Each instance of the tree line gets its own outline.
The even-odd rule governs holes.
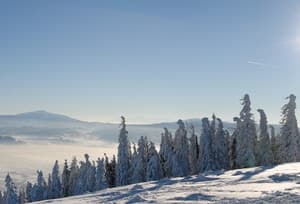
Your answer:
[[[261,165],[265,166],[300,161],[300,138],[296,115],[296,96],[292,94],[286,98],[288,102],[282,107],[281,131],[276,135],[274,126],[268,125],[267,116],[263,109],[256,110],[260,116],[258,128],[253,118],[249,94],[245,94],[241,101],[242,109],[238,117],[233,118],[236,124],[235,128],[232,132],[224,128],[222,120],[213,114],[211,119],[203,117],[200,138],[195,132],[194,126],[185,124],[182,120],[177,120],[178,127],[174,135],[165,127],[162,134],[159,152],[153,142],[149,141],[147,137],[141,136],[137,144],[131,144],[128,138],[128,133],[126,126],[125,117],[121,118],[117,159],[114,155],[110,160],[106,154],[96,161],[90,161],[88,153],[84,155],[85,160],[80,162],[74,157],[70,164],[65,160],[62,172],[60,175],[58,161],[55,162],[52,172],[46,181],[42,171],[37,171],[37,179],[34,184],[27,182],[25,188],[17,189],[9,173],[5,179],[5,191],[0,193],[0,204],[12,204],[30,202],[72,196],[114,187],[172,177],[179,177],[197,174],[208,171],[225,170],[258,166]]]

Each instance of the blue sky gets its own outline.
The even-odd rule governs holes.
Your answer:
[[[238,114],[241,108],[239,99],[246,93],[250,94],[254,113],[257,108],[264,108],[271,122],[276,123],[280,120],[280,108],[285,102],[284,98],[291,93],[300,96],[300,1],[259,0],[239,1],[113,1],[61,1],[57,0],[47,1],[11,1],[0,2],[0,114],[11,114],[43,109],[52,112],[60,113],[84,120],[94,121],[119,122],[119,115],[125,115],[130,123],[143,123],[209,116],[214,113],[228,122]]]

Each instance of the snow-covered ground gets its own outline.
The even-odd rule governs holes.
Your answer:
[[[163,179],[159,181],[148,182],[136,184],[99,191],[95,193],[61,199],[44,201],[39,203],[64,203],[68,204],[97,203],[187,203],[275,203],[300,203],[300,163],[290,163],[272,167],[259,167],[221,172],[215,172],[182,178]]]

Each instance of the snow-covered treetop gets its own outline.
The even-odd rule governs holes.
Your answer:
[[[177,121],[178,126],[179,124],[179,129],[185,129],[185,125],[183,121],[180,119]]]
[[[294,115],[295,114],[296,104],[296,96],[292,94],[289,96],[285,98],[290,100],[289,101],[289,102],[282,107],[282,117],[283,115],[281,123],[283,124],[287,122],[288,116]]]
[[[218,130],[222,130],[224,128],[222,120],[219,118],[217,118],[218,124]]]
[[[243,107],[240,113],[240,119],[243,120],[247,120],[251,119],[252,115],[250,112],[251,112],[251,105],[250,96],[247,94],[245,94],[243,98],[242,100],[241,98],[242,103],[240,104],[244,106]]]
[[[265,113],[263,109],[258,109],[257,111],[259,112],[260,116],[260,131],[263,132],[267,132],[267,118]]]
[[[121,122],[120,126],[122,129],[126,129],[125,117],[123,116],[121,116]]]
[[[237,126],[238,128],[241,122],[241,119],[237,117],[235,117],[234,116],[233,121],[236,122]]]

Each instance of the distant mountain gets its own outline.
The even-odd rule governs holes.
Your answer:
[[[53,121],[58,121],[67,122],[65,121],[72,122],[82,122],[76,119],[71,118],[67,116],[59,114],[51,113],[41,110],[38,111],[30,112],[18,114],[10,117],[13,117],[17,119],[35,120]],[[4,116],[0,116],[0,118],[2,117],[6,117]]]
[[[42,110],[31,112],[12,115],[0,115],[0,135],[5,135],[15,137],[31,137],[29,139],[54,141],[58,142],[69,141],[80,139],[90,140],[94,139],[117,143],[118,139],[119,129],[119,124],[95,122],[87,122],[75,119],[64,115],[51,113]],[[135,143],[141,135],[146,136],[156,143],[160,142],[161,135],[164,127],[168,128],[173,134],[177,128],[177,121],[172,122],[166,122],[151,124],[141,124],[137,125],[129,124],[127,126],[129,133],[129,139]],[[201,119],[200,118],[184,120],[187,125],[193,124],[196,132],[200,136],[201,128]],[[224,127],[231,131],[235,128],[235,123],[224,122]]]
[[[10,136],[0,136],[0,144],[24,144],[24,143],[23,141],[19,141],[14,138]]]

